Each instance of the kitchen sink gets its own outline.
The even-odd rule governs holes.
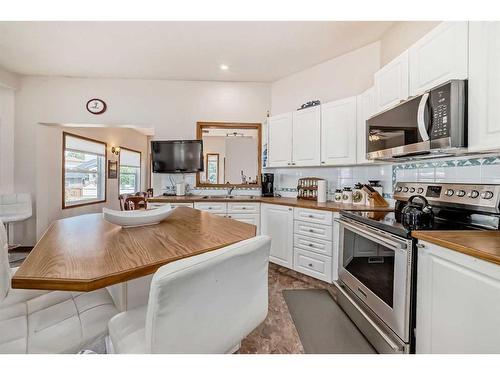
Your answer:
[[[253,200],[257,197],[253,196],[237,195],[205,195],[207,196],[202,196],[202,199],[211,200],[228,200],[232,199],[243,200]]]

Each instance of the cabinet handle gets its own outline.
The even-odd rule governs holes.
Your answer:
[[[231,215],[226,216],[229,218],[231,218]]]
[[[321,164],[325,164],[325,162],[323,161],[321,161]]]
[[[311,215],[308,215],[309,218],[313,218],[315,216]]]
[[[309,229],[309,233],[310,231],[311,233],[315,231],[313,229]]]
[[[314,245],[310,243],[309,244],[308,243],[309,247],[314,247]]]
[[[314,264],[310,263],[307,265],[312,268],[314,266],[312,265]]]
[[[246,208],[247,207],[242,207],[242,210],[245,210]]]
[[[292,211],[292,208],[288,208],[289,211]]]
[[[287,163],[287,165],[291,165],[291,163]]]
[[[292,163],[292,165],[296,165],[296,163]]]
[[[425,248],[425,245],[421,243],[417,243],[416,247],[417,246],[419,248]]]

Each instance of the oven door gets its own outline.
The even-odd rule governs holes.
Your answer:
[[[430,125],[429,92],[398,105],[367,120],[367,159],[391,159],[406,156],[424,154],[430,153],[431,143],[429,135]]]
[[[412,255],[412,241],[387,233],[348,219],[343,218],[339,221],[340,225],[339,248],[339,279],[356,295],[393,331],[405,342],[409,342],[410,306]]]

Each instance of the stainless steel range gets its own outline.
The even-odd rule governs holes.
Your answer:
[[[336,284],[339,289],[339,303],[376,349],[382,353],[410,353],[414,351],[415,343],[414,331],[415,321],[417,242],[411,235],[411,229],[444,230],[500,230],[500,185],[425,183],[413,183],[397,182],[394,196],[396,203],[394,212],[382,212],[366,211],[358,212],[342,211],[339,222],[339,280]]]

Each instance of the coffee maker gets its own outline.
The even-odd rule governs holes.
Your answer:
[[[272,173],[264,173],[261,175],[262,191],[262,196],[267,197],[273,197],[274,195],[274,174]]]

